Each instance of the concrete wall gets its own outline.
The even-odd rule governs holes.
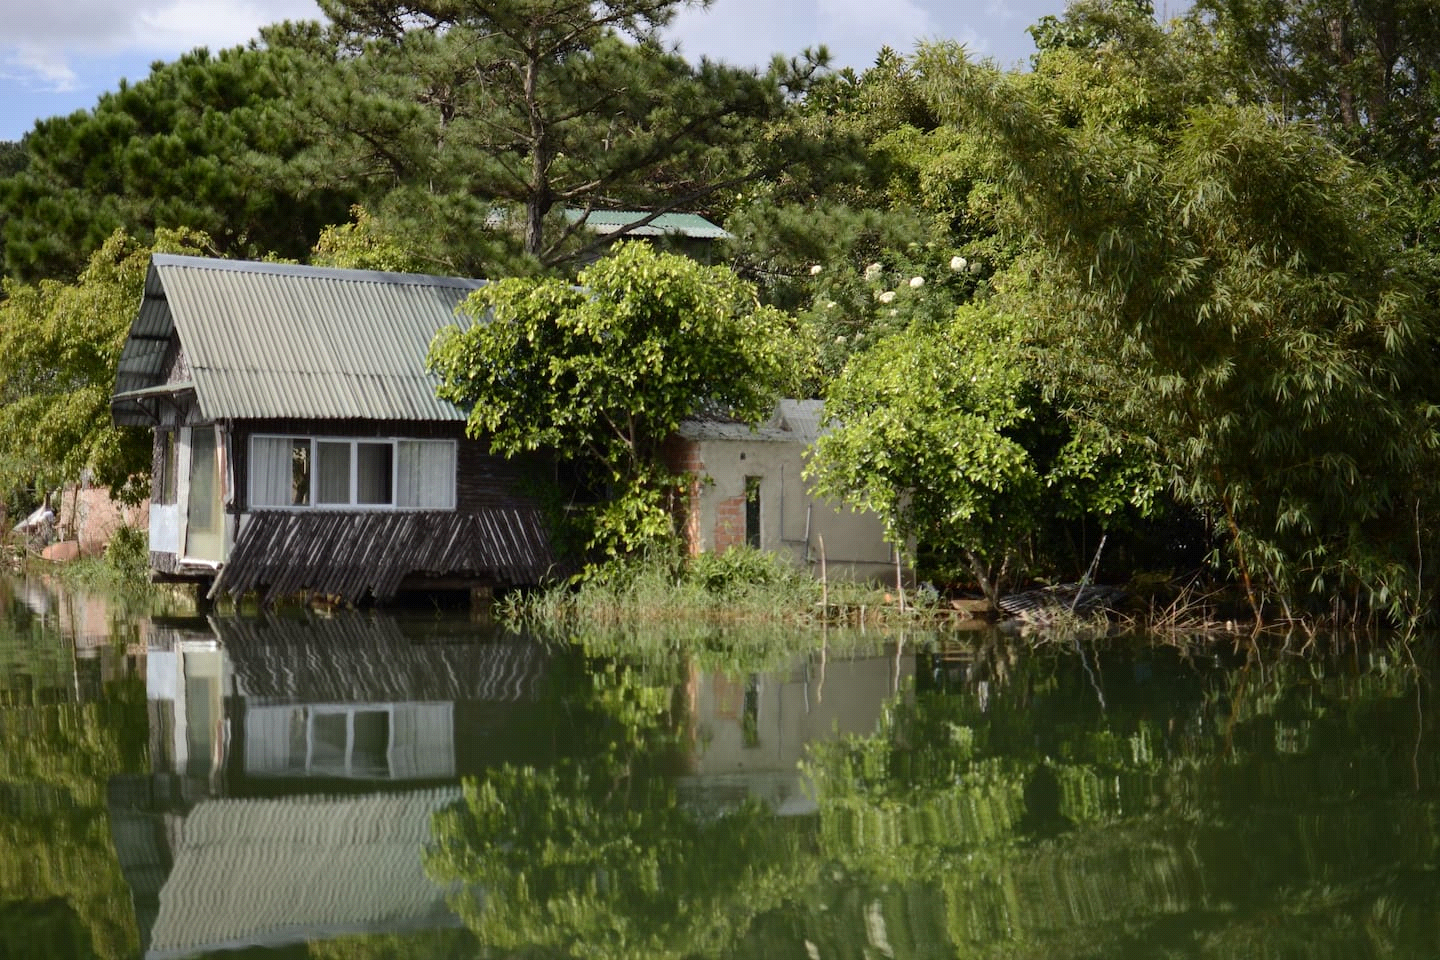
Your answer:
[[[802,476],[806,448],[802,442],[759,437],[742,440],[672,440],[666,451],[670,468],[696,476],[683,520],[692,552],[720,551],[745,543],[746,478],[759,477],[760,523],[760,547],[786,555],[794,564],[819,572],[822,542],[829,576],[894,581],[894,554],[884,537],[880,517],[816,496]]]

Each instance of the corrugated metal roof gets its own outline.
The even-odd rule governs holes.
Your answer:
[[[778,404],[776,418],[781,426],[807,444],[812,443],[826,431],[823,402],[817,399],[798,400],[794,399],[781,399]]]
[[[632,236],[652,236],[675,235],[696,239],[729,239],[733,235],[696,213],[662,213],[646,224],[629,231]],[[649,211],[624,211],[620,210],[592,211],[586,216],[582,209],[566,209],[566,216],[573,223],[585,216],[586,226],[598,233],[612,233],[649,216]]]
[[[688,419],[680,425],[678,432],[681,437],[692,440],[716,440],[813,443],[824,430],[823,402],[818,400],[781,399],[768,420],[761,424],[753,426],[731,418],[715,415],[699,416]]]
[[[464,412],[434,396],[438,380],[424,369],[428,345],[439,330],[456,322],[455,308],[485,281],[157,254],[152,257],[144,300],[121,356],[115,393],[122,394],[160,384],[170,331],[178,331],[202,415],[208,419],[289,417],[452,421],[465,419]]]

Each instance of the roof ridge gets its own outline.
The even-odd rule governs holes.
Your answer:
[[[316,279],[330,279],[354,282],[477,289],[489,283],[487,279],[425,274],[369,270],[247,260],[234,260],[178,254],[154,253],[151,259],[152,266],[206,269],[228,272]]]

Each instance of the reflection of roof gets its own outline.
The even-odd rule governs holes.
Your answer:
[[[729,239],[731,234],[696,213],[660,213],[646,224],[627,231],[631,236],[678,236],[693,239]],[[565,215],[572,224],[585,215],[585,226],[597,233],[603,234],[612,233],[652,215],[645,211],[590,211],[587,216],[583,210],[571,208],[566,210]]]
[[[550,656],[545,647],[529,641],[453,642],[421,643],[403,634],[396,619],[354,613],[327,618],[216,618],[212,621],[246,696],[297,702],[516,701],[537,699]]]
[[[461,797],[458,787],[415,792],[338,798],[312,797],[260,800],[212,800],[199,803],[178,827],[170,874],[159,894],[159,910],[151,932],[148,957],[177,957],[217,949],[302,942],[324,936],[451,925],[456,921],[444,902],[447,890],[426,877],[422,853],[430,838],[431,813]]]
[[[428,345],[438,330],[455,322],[454,308],[485,281],[157,254],[152,257],[141,306],[122,351],[115,386],[114,411],[120,422],[144,422],[140,403],[164,377],[172,331],[179,333],[196,397],[204,419],[282,417],[464,421],[464,413],[434,396],[438,380],[424,369]]]
[[[823,418],[823,403],[818,400],[783,399],[778,402],[775,410],[767,421],[755,427],[722,414],[711,413],[689,418],[681,424],[678,432],[682,437],[692,440],[725,440],[783,442],[796,442],[806,445],[813,443],[822,432]]]

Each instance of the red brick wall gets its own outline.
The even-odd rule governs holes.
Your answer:
[[[119,526],[126,525],[148,530],[148,502],[136,507],[126,507],[111,500],[108,488],[87,486],[79,489],[72,487],[63,490],[58,507],[59,532],[65,539],[76,538],[79,543],[79,552],[87,556],[101,554],[113,531]]]
[[[713,536],[713,552],[720,553],[731,547],[745,545],[745,520],[746,498],[742,495],[717,502],[715,526]]]

